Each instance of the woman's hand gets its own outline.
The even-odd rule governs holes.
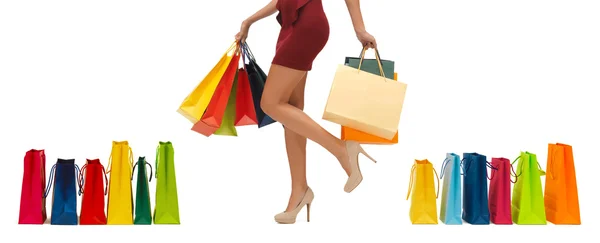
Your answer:
[[[243,21],[241,25],[240,30],[235,36],[236,41],[237,41],[240,43],[245,43],[246,40],[248,35],[249,29],[251,25],[248,21]]]
[[[356,34],[358,39],[364,47],[373,48],[377,48],[377,44],[375,39],[372,35],[365,31],[357,31]]]

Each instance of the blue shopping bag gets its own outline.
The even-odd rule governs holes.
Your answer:
[[[488,176],[487,167],[494,169],[487,161],[486,156],[476,153],[463,153],[462,167],[464,176],[463,187],[464,192],[463,197],[463,208],[462,217],[464,221],[470,224],[481,225],[490,224],[490,215],[488,201]]]
[[[58,159],[56,163],[51,168],[47,187],[45,192],[44,197],[48,196],[51,187],[54,186],[53,193],[51,216],[51,225],[78,225],[77,204],[77,189],[79,186],[79,195],[81,195],[81,186],[83,183],[79,181],[80,168],[75,163],[75,159]]]
[[[441,203],[440,214],[440,219],[444,224],[451,225],[462,225],[461,210],[461,171],[460,156],[453,153],[447,153],[441,169],[440,179],[443,179],[443,183]]]
[[[252,95],[259,128],[275,123],[276,121],[273,119],[262,110],[260,103],[265,84],[267,77],[266,73],[259,67],[255,58],[246,42],[241,45],[243,63],[245,67],[248,77],[251,91]],[[245,63],[247,59],[248,63]]]

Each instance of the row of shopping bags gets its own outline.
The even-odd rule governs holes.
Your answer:
[[[443,179],[442,193],[439,220],[448,225],[458,225],[464,222],[477,225],[500,224],[543,225],[547,223],[577,225],[581,224],[580,212],[572,145],[557,143],[548,145],[546,172],[539,165],[536,153],[523,152],[512,162],[505,158],[492,158],[489,163],[486,156],[478,153],[464,153],[462,160],[458,154],[448,153],[443,163],[439,178],[436,171],[428,160],[416,160],[412,168],[407,199],[411,196],[410,219],[413,224],[438,224],[437,201],[439,194],[439,180]],[[541,176],[545,176],[545,186],[542,185]],[[437,191],[434,185],[437,179]]]
[[[184,100],[177,111],[194,124],[192,130],[208,137],[212,135],[237,136],[237,126],[256,125],[260,128],[275,123],[273,119],[264,113],[260,106],[260,101],[267,77],[265,73],[259,66],[247,43],[234,42],[208,74],[204,78]]]
[[[135,164],[133,153],[128,141],[113,141],[111,154],[106,169],[98,159],[86,159],[86,163],[81,168],[75,163],[75,159],[60,159],[51,167],[46,184],[46,157],[45,150],[32,149],[26,152],[24,159],[24,168],[19,219],[19,224],[43,224],[47,220],[46,201],[52,189],[50,225],[123,225],[138,224],[142,225],[155,224],[180,224],[174,157],[174,149],[171,142],[159,142],[156,151],[154,172],[150,163],[141,155]],[[156,177],[155,207],[152,213],[151,208],[149,184]],[[80,216],[77,212],[78,196],[82,196]],[[135,204],[134,204],[132,182],[136,177]]]

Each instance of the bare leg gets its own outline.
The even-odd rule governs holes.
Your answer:
[[[300,109],[289,104],[293,92],[296,87],[305,76],[307,72],[293,69],[273,64],[269,72],[261,101],[261,107],[267,114],[290,130],[319,144],[335,156],[338,160],[348,176],[350,176],[349,158],[345,147],[345,143],[324,129],[313,120]]]
[[[293,131],[288,128],[284,128],[286,147],[289,164],[292,183],[291,182],[292,189],[288,205],[286,211],[293,210],[301,200],[308,187],[306,175],[306,152],[307,138],[304,137]],[[289,100],[289,104],[301,110],[304,110],[304,98],[306,79],[306,74],[304,76],[294,89]]]

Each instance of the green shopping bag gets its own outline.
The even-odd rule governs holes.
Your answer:
[[[154,224],[180,224],[179,210],[178,203],[178,198],[174,160],[174,151],[171,141],[164,142],[160,141],[157,148],[156,157],[156,170],[155,174],[156,180],[156,188],[155,207],[153,219],[154,219]]]
[[[236,73],[227,105],[225,112],[223,116],[221,124],[218,130],[213,134],[218,135],[233,136],[237,136],[237,131],[235,127],[236,111],[236,97],[237,91],[238,73],[236,70]]]
[[[377,75],[381,75],[380,72],[379,65],[377,59],[368,59],[364,58],[360,68],[363,71],[371,73]],[[394,79],[395,65],[395,61],[380,59],[382,67],[385,77],[390,79]],[[358,68],[360,63],[361,57],[364,57],[362,52],[359,57],[346,57],[344,64],[354,68]],[[378,51],[379,50],[375,49],[377,57],[379,55]]]
[[[520,156],[513,161],[513,165],[518,159],[517,170],[516,174],[518,178],[513,188],[512,207],[512,215],[513,221],[517,224],[540,225],[545,225],[547,222],[545,212],[544,197],[542,189],[542,185],[541,176],[545,175],[545,174],[538,162],[535,154],[527,152],[521,152]]]
[[[149,184],[147,183],[151,182],[153,175],[152,170],[152,166],[146,161],[145,157],[139,157],[138,160],[133,169],[132,176],[133,181],[133,174],[135,174],[135,169],[138,168],[137,180],[136,193],[135,210],[134,225],[150,225],[152,222],[152,216],[150,199]],[[146,173],[146,165],[150,166],[150,173],[149,180]]]

